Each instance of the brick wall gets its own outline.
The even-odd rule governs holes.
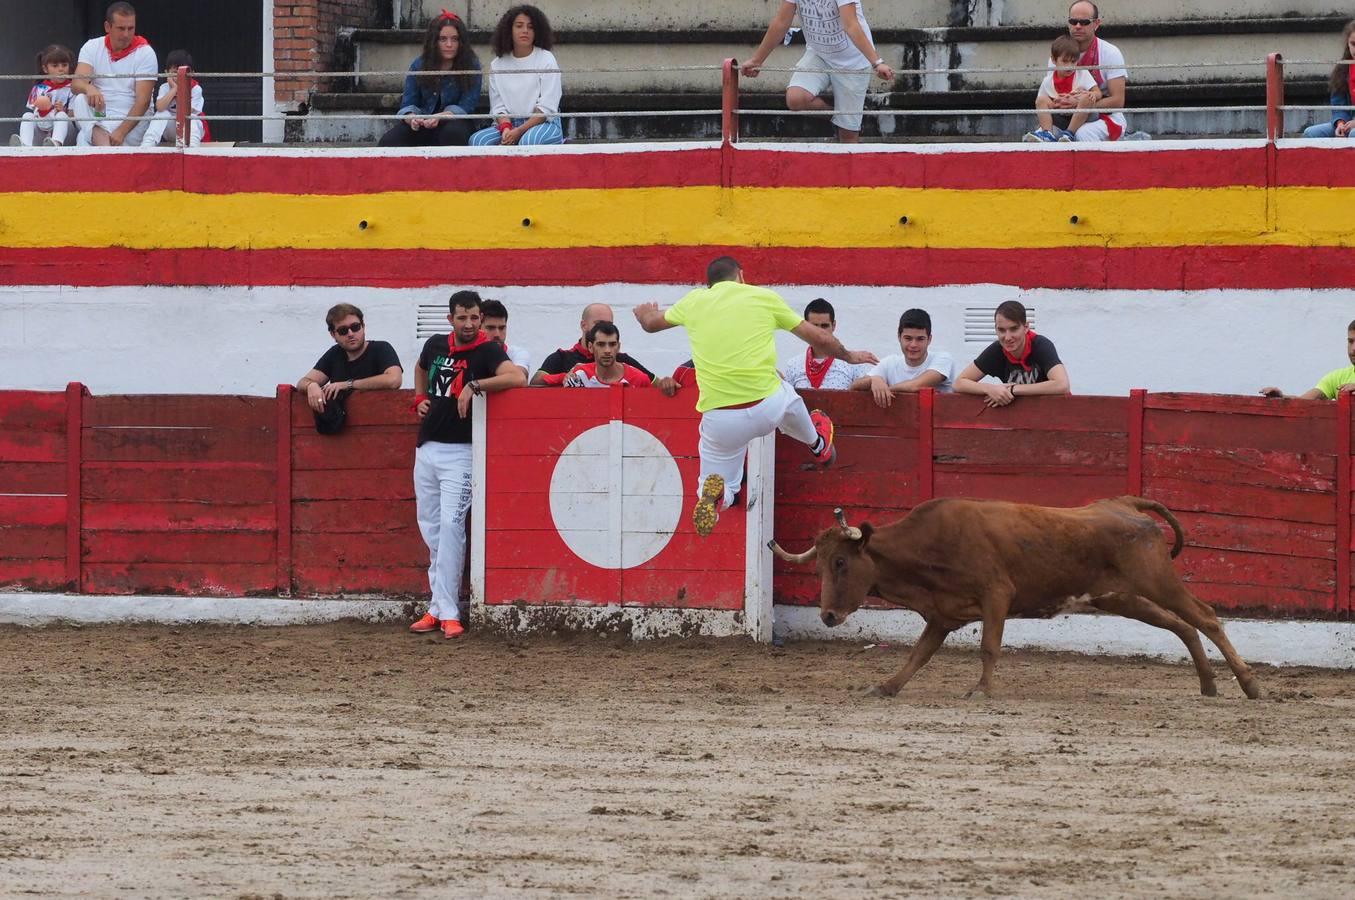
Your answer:
[[[275,0],[273,12],[274,36],[274,71],[279,73],[332,70],[338,35],[341,28],[374,27],[389,23],[390,0]],[[281,77],[275,78],[275,95],[278,105],[284,109],[296,109],[301,102],[306,101],[313,90],[326,85],[311,78]]]

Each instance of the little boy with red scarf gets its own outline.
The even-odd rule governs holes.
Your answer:
[[[429,578],[431,597],[428,612],[410,627],[414,634],[441,630],[446,639],[463,635],[459,602],[466,547],[466,518],[472,500],[471,407],[475,397],[527,384],[522,370],[510,361],[504,348],[481,330],[480,296],[474,291],[458,291],[449,299],[451,334],[433,335],[425,344],[415,370],[415,410],[421,421],[413,470],[418,525],[430,553]]]

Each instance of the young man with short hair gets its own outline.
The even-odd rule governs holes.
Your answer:
[[[902,354],[885,357],[866,374],[851,385],[853,390],[870,390],[877,405],[884,409],[890,407],[894,393],[913,393],[928,387],[944,393],[952,392],[953,359],[948,352],[932,349],[932,324],[930,316],[925,310],[916,308],[907,310],[901,315],[898,325],[898,340]]]
[[[1042,395],[1065,395],[1071,393],[1068,374],[1052,341],[1029,328],[1025,307],[1018,301],[1008,300],[999,305],[993,316],[998,339],[988,346],[954,381],[955,392],[984,396],[989,407],[1006,406],[1019,396]],[[994,377],[998,383],[982,382],[985,376]]]
[[[427,613],[409,628],[414,634],[441,630],[445,638],[459,637],[463,632],[459,604],[466,545],[466,517],[472,501],[471,407],[476,397],[525,385],[526,378],[500,345],[481,330],[481,300],[474,291],[461,291],[450,296],[448,320],[453,332],[431,336],[423,347],[415,371],[416,412],[421,420],[413,470],[418,525],[430,553],[429,578],[431,599]]]
[[[1322,377],[1315,387],[1299,395],[1287,395],[1278,387],[1265,387],[1258,391],[1261,395],[1272,398],[1309,399],[1320,399],[1335,400],[1340,393],[1355,391],[1355,319],[1347,327],[1347,355],[1352,365],[1333,370]]]
[[[871,367],[867,365],[857,366],[832,357],[822,358],[816,355],[814,346],[806,347],[804,357],[794,356],[784,366],[785,379],[795,389],[834,390],[849,390],[858,378],[863,377]],[[823,298],[816,298],[806,305],[803,319],[809,324],[825,331],[831,335],[835,334],[836,322],[835,311],[831,303]]]
[[[687,328],[700,392],[696,408],[702,415],[700,426],[700,496],[692,515],[698,535],[710,535],[721,509],[729,506],[740,488],[747,447],[752,440],[779,430],[809,446],[814,460],[827,466],[835,459],[832,421],[818,409],[811,414],[798,394],[776,374],[775,331],[790,331],[826,356],[856,364],[879,362],[870,352],[847,350],[833,335],[804,321],[773,291],[746,284],[740,264],[724,255],[707,266],[707,288],[693,290],[665,311],[654,302],[637,306],[633,312],[644,330],[651,333],[678,326]]]
[[[599,387],[622,386],[649,387],[653,383],[647,374],[635,367],[620,361],[621,347],[619,330],[612,322],[598,321],[590,330],[587,336],[587,344],[595,358],[593,362],[579,363],[566,373],[545,376],[545,384],[549,386],[580,387]]]
[[[584,308],[580,323],[580,339],[574,346],[557,350],[548,355],[531,379],[533,385],[544,385],[544,376],[567,373],[576,365],[593,361],[593,356],[587,345],[587,335],[594,325],[599,321],[614,322],[614,316],[611,307],[602,303],[591,303]],[[637,368],[653,380],[654,375],[638,361],[623,353],[619,358],[622,362]]]
[[[503,346],[511,361],[523,371],[524,377],[531,376],[531,352],[527,349],[507,342],[508,312],[504,304],[497,300],[482,300],[481,308],[482,318],[482,328],[486,334]]]
[[[334,343],[297,383],[296,390],[306,396],[308,404],[315,413],[324,413],[328,404],[347,392],[358,390],[396,390],[402,386],[403,372],[396,350],[386,341],[368,340],[362,310],[351,304],[341,303],[334,306],[327,312],[325,321]]]

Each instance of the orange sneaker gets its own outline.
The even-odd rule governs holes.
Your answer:
[[[815,461],[826,466],[832,464],[836,458],[836,451],[834,443],[834,430],[832,422],[828,415],[816,409],[811,411],[810,416],[816,431],[823,442],[823,448],[818,452],[813,454]]]
[[[465,629],[458,620],[442,620],[441,627],[444,638],[449,639],[460,637],[465,633]]]
[[[426,613],[423,617],[411,625],[409,630],[413,633],[420,634],[433,632],[437,630],[439,626],[439,621],[435,616]]]

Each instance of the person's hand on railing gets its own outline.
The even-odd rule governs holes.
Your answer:
[[[886,63],[882,61],[874,66],[874,72],[883,82],[892,82],[894,79],[894,70]]]
[[[1335,135],[1338,137],[1346,137],[1350,136],[1352,129],[1352,121],[1350,120],[1339,122],[1335,127]]]
[[[762,60],[749,60],[740,65],[739,70],[742,76],[750,78],[757,78],[760,72]]]

